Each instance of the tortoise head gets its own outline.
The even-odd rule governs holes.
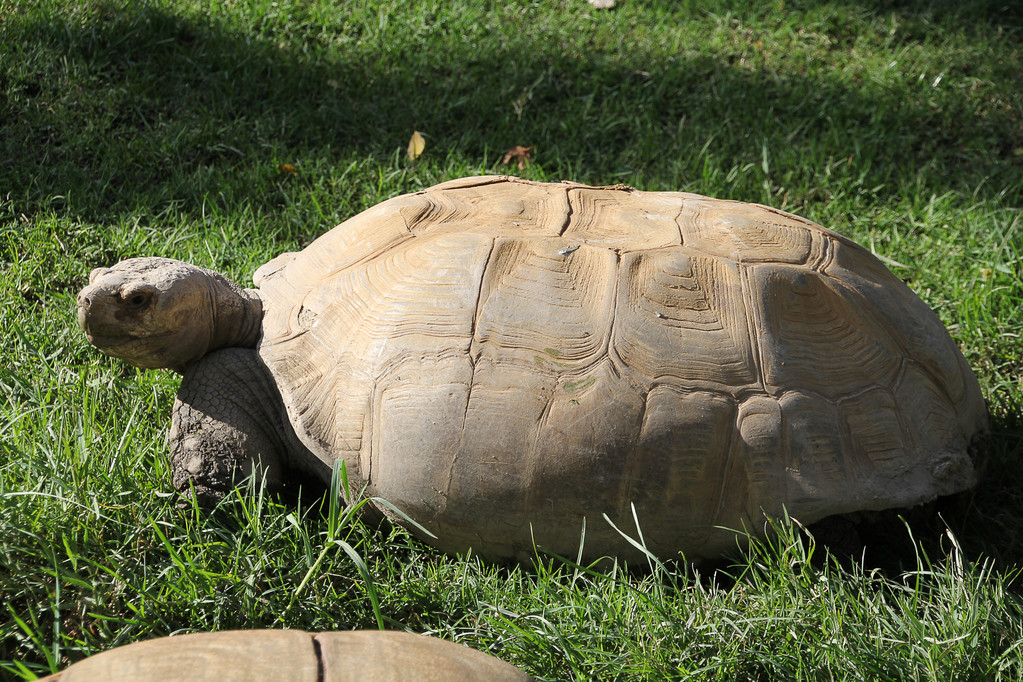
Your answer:
[[[124,260],[110,268],[97,268],[90,273],[90,284],[81,291],[77,298],[79,324],[91,343],[103,352],[142,368],[170,368],[181,373],[189,363],[214,349],[229,346],[254,346],[258,336],[259,302],[254,292],[246,292],[218,273],[172,259],[149,257]]]

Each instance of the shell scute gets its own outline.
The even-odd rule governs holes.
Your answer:
[[[938,317],[927,306],[921,306],[915,294],[904,283],[868,252],[854,244],[842,240],[835,243],[831,260],[823,269],[840,287],[855,292],[864,300],[869,302],[871,313],[879,318],[905,354],[915,358],[947,391],[949,400],[958,403],[966,398],[967,379],[972,373],[964,361],[957,361],[961,354]]]
[[[568,194],[571,210],[568,224],[563,234],[564,238],[584,243],[595,243],[621,252],[650,249],[681,245],[682,239],[676,219],[682,209],[682,200],[679,195],[605,190],[607,189],[580,188],[571,190]]]
[[[782,212],[751,204],[714,200],[687,194],[683,210],[678,218],[684,245],[718,257],[745,263],[764,262],[802,264],[820,259],[827,243],[826,231],[812,223]]]
[[[424,524],[436,527],[436,519],[446,508],[452,468],[458,455],[472,374],[472,365],[464,354],[454,356],[411,358],[393,369],[377,384],[373,404],[373,428],[369,470],[357,473],[369,480],[389,481],[388,487],[395,499],[416,500],[416,507],[401,509]],[[411,456],[420,452],[429,452],[431,456]]]
[[[910,433],[916,450],[944,454],[933,464],[935,468],[928,472],[939,485],[936,490],[930,477],[920,477],[927,481],[927,499],[932,499],[940,494],[946,494],[972,486],[977,481],[968,453],[969,443],[965,432],[960,424],[955,406],[949,403],[944,393],[935,383],[930,374],[915,362],[909,362],[894,394],[902,414],[914,414],[914,425]]]
[[[606,359],[586,372],[594,380],[573,390],[566,390],[563,383],[554,393],[543,415],[531,453],[531,479],[525,491],[528,514],[522,517],[524,530],[531,521],[536,542],[546,548],[578,546],[583,519],[587,519],[586,540],[599,547],[616,542],[616,533],[601,517],[604,512],[617,523],[628,522],[627,528],[632,529],[631,513],[621,513],[631,502],[620,497],[622,482],[627,480],[628,455],[639,434],[644,407],[643,397],[627,378],[617,373]]]
[[[873,387],[857,395],[842,399],[839,404],[852,445],[850,452],[850,467],[854,466],[860,474],[869,474],[884,463],[904,461],[911,443],[906,440],[898,409],[890,391],[879,387]]]
[[[638,447],[629,456],[627,475],[619,498],[635,502],[641,520],[663,507],[672,508],[678,533],[671,541],[696,546],[704,545],[714,535],[712,528],[718,519],[736,515],[745,504],[742,489],[746,482],[734,478],[728,471],[730,458],[726,456],[707,457],[707,452],[730,453],[735,436],[736,404],[729,396],[711,392],[686,390],[676,386],[666,384],[653,387],[647,397]]]
[[[856,488],[846,482],[858,475],[855,459],[850,451],[850,444],[837,406],[818,395],[797,391],[789,391],[779,401],[784,423],[783,463],[786,468],[787,499],[791,500],[792,507],[809,510],[812,515],[825,499],[830,504],[855,507]]]
[[[852,394],[872,384],[888,386],[894,382],[901,364],[901,351],[891,339],[888,329],[871,318],[864,302],[853,300],[844,289],[833,287],[815,271],[786,265],[764,264],[749,268],[749,290],[757,318],[756,331],[760,352],[760,362],[766,386],[773,393],[795,388],[811,387],[831,400]]]
[[[557,236],[564,228],[569,218],[568,188],[550,189],[532,184],[513,182],[487,183],[483,188],[476,185],[454,186],[444,189],[432,188],[410,197],[400,210],[405,223],[413,234],[430,234],[440,231],[471,231],[503,236]]]
[[[553,367],[580,369],[595,362],[605,354],[618,266],[616,254],[606,249],[584,246],[563,255],[568,241],[553,239],[498,239],[482,280],[472,352],[473,357],[487,356],[512,361],[548,363]]]
[[[652,251],[633,252],[623,256],[612,343],[615,356],[640,384],[671,380],[692,386],[701,386],[729,392],[752,386],[758,382],[739,270],[734,263],[679,247]]]
[[[536,439],[555,390],[556,377],[534,367],[505,363],[496,363],[486,357],[474,363],[456,459],[451,462],[443,527],[437,543],[441,548],[459,552],[467,546],[478,546],[481,535],[492,538],[496,555],[511,556],[519,549],[511,542],[500,546],[499,539],[521,536],[531,516],[525,491],[530,489],[534,476]],[[501,514],[481,514],[479,509],[501,509]]]
[[[739,405],[736,426],[739,437],[736,441],[733,456],[742,462],[745,482],[748,490],[744,514],[746,523],[752,524],[761,519],[764,512],[776,516],[784,511],[785,497],[778,492],[786,488],[783,463],[777,455],[783,451],[783,430],[781,407],[777,399],[766,395],[751,395]],[[748,529],[754,530],[751,524]]]

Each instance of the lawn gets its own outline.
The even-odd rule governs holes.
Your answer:
[[[1023,8],[1007,0],[750,2],[627,0],[600,12],[583,0],[491,1],[143,0],[0,2],[0,611],[0,676],[28,680],[110,647],[173,633],[259,627],[322,630],[383,627],[435,634],[497,655],[543,680],[772,680],[776,679],[1013,680],[1023,679],[1023,463]],[[777,536],[710,567],[678,561],[595,570],[543,555],[529,569],[441,555],[402,532],[369,526],[311,495],[295,503],[243,488],[214,515],[175,508],[165,440],[178,377],[169,372],[138,370],[95,352],[77,328],[73,303],[90,270],[136,254],[176,257],[219,270],[244,283],[271,256],[301,247],[342,220],[387,198],[456,177],[496,172],[531,178],[685,191],[768,204],[822,223],[870,248],[938,313],[978,374],[992,415],[988,474],[971,498],[920,525],[887,518],[889,541],[860,558],[829,558],[813,538],[776,519]],[[500,161],[515,145],[536,146],[525,169]],[[415,162],[405,152],[414,129],[426,147]]]

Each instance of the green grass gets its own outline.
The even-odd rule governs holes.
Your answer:
[[[774,679],[1015,680],[1023,677],[1023,617],[1019,573],[1023,558],[1023,223],[1023,11],[1008,1],[669,2],[620,0],[615,11],[595,12],[582,0],[522,2],[131,1],[0,2],[0,572],[0,676],[30,679],[112,646],[177,632],[244,627],[330,629],[386,627],[432,633],[490,651],[543,679]],[[990,472],[966,510],[946,518],[952,530],[926,526],[901,569],[875,570],[874,562],[831,562],[811,540],[781,523],[779,537],[698,572],[680,562],[631,573],[616,567],[599,573],[547,558],[529,570],[440,555],[400,532],[369,528],[309,501],[296,508],[245,489],[214,516],[175,510],[164,451],[175,376],[125,366],[90,349],[74,322],[74,297],[90,269],[132,255],[168,255],[214,267],[244,281],[270,256],[302,245],[350,215],[389,197],[460,175],[513,171],[532,178],[690,191],[775,205],[830,226],[872,248],[938,312],[978,373],[993,415]],[[522,172],[498,164],[506,148],[535,144],[534,163]],[[403,151],[414,128],[428,141],[423,157],[411,164]]]

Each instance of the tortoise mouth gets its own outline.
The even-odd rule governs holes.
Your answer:
[[[146,338],[119,336],[106,336],[87,334],[87,337],[92,345],[101,351],[106,355],[126,361],[134,365],[140,357],[146,355],[144,348],[148,346]]]
[[[153,340],[174,335],[173,331],[154,334],[136,335],[107,335],[94,333],[85,328],[86,335],[91,344],[105,353],[118,357],[134,356],[133,351],[151,346]]]
[[[91,333],[87,330],[85,330],[88,338],[91,343],[98,348],[105,349],[110,349],[119,348],[134,343],[138,343],[148,337],[116,336],[109,336]]]

